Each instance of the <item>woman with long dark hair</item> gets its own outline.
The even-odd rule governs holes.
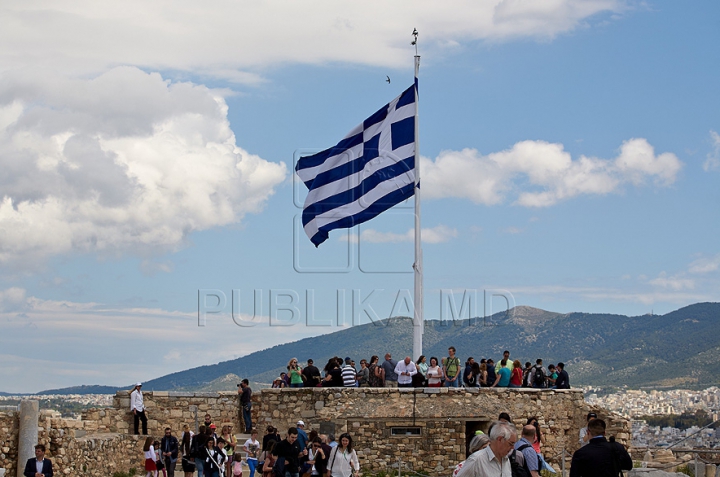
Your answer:
[[[359,471],[360,467],[357,455],[352,445],[352,439],[349,433],[343,433],[339,439],[339,443],[331,452],[328,462],[328,469],[330,473],[330,477],[344,477],[359,476]]]
[[[144,463],[145,470],[147,471],[146,477],[157,477],[157,471],[156,462],[158,458],[153,445],[153,438],[150,436],[148,436],[143,447]]]
[[[187,428],[182,435],[180,445],[180,451],[182,454],[181,465],[184,473],[184,477],[192,477],[196,469],[193,457],[191,455],[191,434],[187,425],[183,428]]]
[[[383,372],[382,368],[378,365],[379,359],[378,355],[373,355],[370,360],[369,369],[369,374],[368,379],[369,387],[383,387],[384,385]]]
[[[418,371],[417,375],[413,375],[413,387],[423,387],[427,385],[427,371],[429,366],[426,360],[426,355],[421,355],[418,359],[416,363],[416,367]]]

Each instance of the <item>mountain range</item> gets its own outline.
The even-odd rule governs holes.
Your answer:
[[[573,386],[590,385],[601,387],[706,387],[720,383],[720,369],[711,364],[720,361],[720,303],[699,303],[662,315],[627,316],[606,314],[573,313],[561,314],[524,306],[515,307],[508,312],[496,314],[486,320],[426,321],[422,345],[427,356],[446,357],[448,346],[455,346],[458,356],[464,361],[469,355],[478,360],[483,357],[493,357],[497,362],[505,349],[510,350],[512,359],[535,362],[535,358],[543,358],[545,365],[564,361]],[[412,322],[410,318],[392,318],[384,321],[354,327],[333,333],[280,345],[236,359],[167,375],[145,383],[145,389],[166,389],[189,388],[202,385],[227,374],[235,374],[260,383],[269,383],[285,369],[290,358],[295,357],[302,363],[312,357],[320,369],[331,356],[351,357],[357,362],[374,354],[382,357],[388,351],[398,360],[412,353]]]
[[[427,320],[422,343],[426,356],[445,357],[449,346],[455,346],[462,361],[471,356],[478,360],[484,357],[501,358],[504,349],[511,351],[511,359],[535,362],[535,358],[543,358],[545,365],[564,361],[573,386],[590,385],[597,387],[661,388],[666,387],[704,388],[720,383],[720,367],[714,366],[720,359],[720,303],[697,303],[663,315],[625,316],[621,315],[578,313],[561,314],[524,306],[520,306],[485,319],[447,321]],[[351,356],[358,364],[361,358],[369,359],[372,354],[382,357],[388,351],[398,360],[412,353],[412,319],[400,317],[348,328],[329,334],[279,345],[235,359],[174,373],[145,382],[144,390],[206,391],[235,389],[240,377],[248,378],[254,386],[267,385],[284,370],[290,358],[295,357],[303,364],[311,357],[321,369],[331,356]],[[89,393],[112,392],[116,389],[130,389],[129,385],[118,388],[103,386],[83,386],[43,392],[49,394]]]

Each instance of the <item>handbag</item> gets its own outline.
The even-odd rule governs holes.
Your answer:
[[[195,472],[196,468],[194,461],[195,460],[191,460],[188,456],[183,456],[181,462],[182,468],[184,472]]]

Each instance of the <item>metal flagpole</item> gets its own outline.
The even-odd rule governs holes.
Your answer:
[[[418,33],[415,28],[412,34],[414,38],[412,43],[415,47],[414,65],[415,69],[415,101],[416,109],[414,129],[415,139],[415,155],[414,159],[415,175],[415,188],[414,192],[415,208],[415,261],[413,266],[414,272],[414,309],[413,332],[413,359],[416,361],[423,352],[423,335],[424,329],[423,306],[423,278],[421,236],[420,203],[420,175],[419,132],[419,107],[418,80],[420,60],[417,50],[417,39]]]

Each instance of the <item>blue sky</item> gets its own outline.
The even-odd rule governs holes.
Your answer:
[[[333,331],[353,323],[353,301],[367,300],[379,319],[406,311],[401,298],[412,293],[412,202],[403,204],[355,230],[334,232],[317,251],[293,225],[306,191],[291,176],[295,153],[325,149],[413,82],[412,28],[420,31],[420,130],[426,319],[441,318],[441,290],[451,291],[458,304],[465,289],[477,293],[476,314],[484,313],[483,292],[502,290],[514,303],[558,312],[665,313],[695,302],[720,300],[720,187],[719,6],[714,2],[693,3],[607,0],[507,1],[460,2],[451,9],[436,3],[342,5],[336,2],[224,3],[201,9],[189,2],[160,3],[136,2],[123,7],[89,2],[8,2],[0,8],[0,163],[6,172],[0,180],[0,390],[26,392],[78,384],[124,384],[243,355],[282,342]],[[239,289],[241,315],[252,314],[252,290],[264,290],[257,326],[239,327],[229,314],[232,289]],[[209,313],[204,327],[198,327],[198,290],[221,290],[228,298],[224,313]],[[305,307],[308,289],[314,293],[314,327]],[[272,327],[267,326],[271,295],[278,305]],[[288,295],[297,294],[297,315],[287,311]],[[492,311],[504,309],[505,301],[495,298]]]

